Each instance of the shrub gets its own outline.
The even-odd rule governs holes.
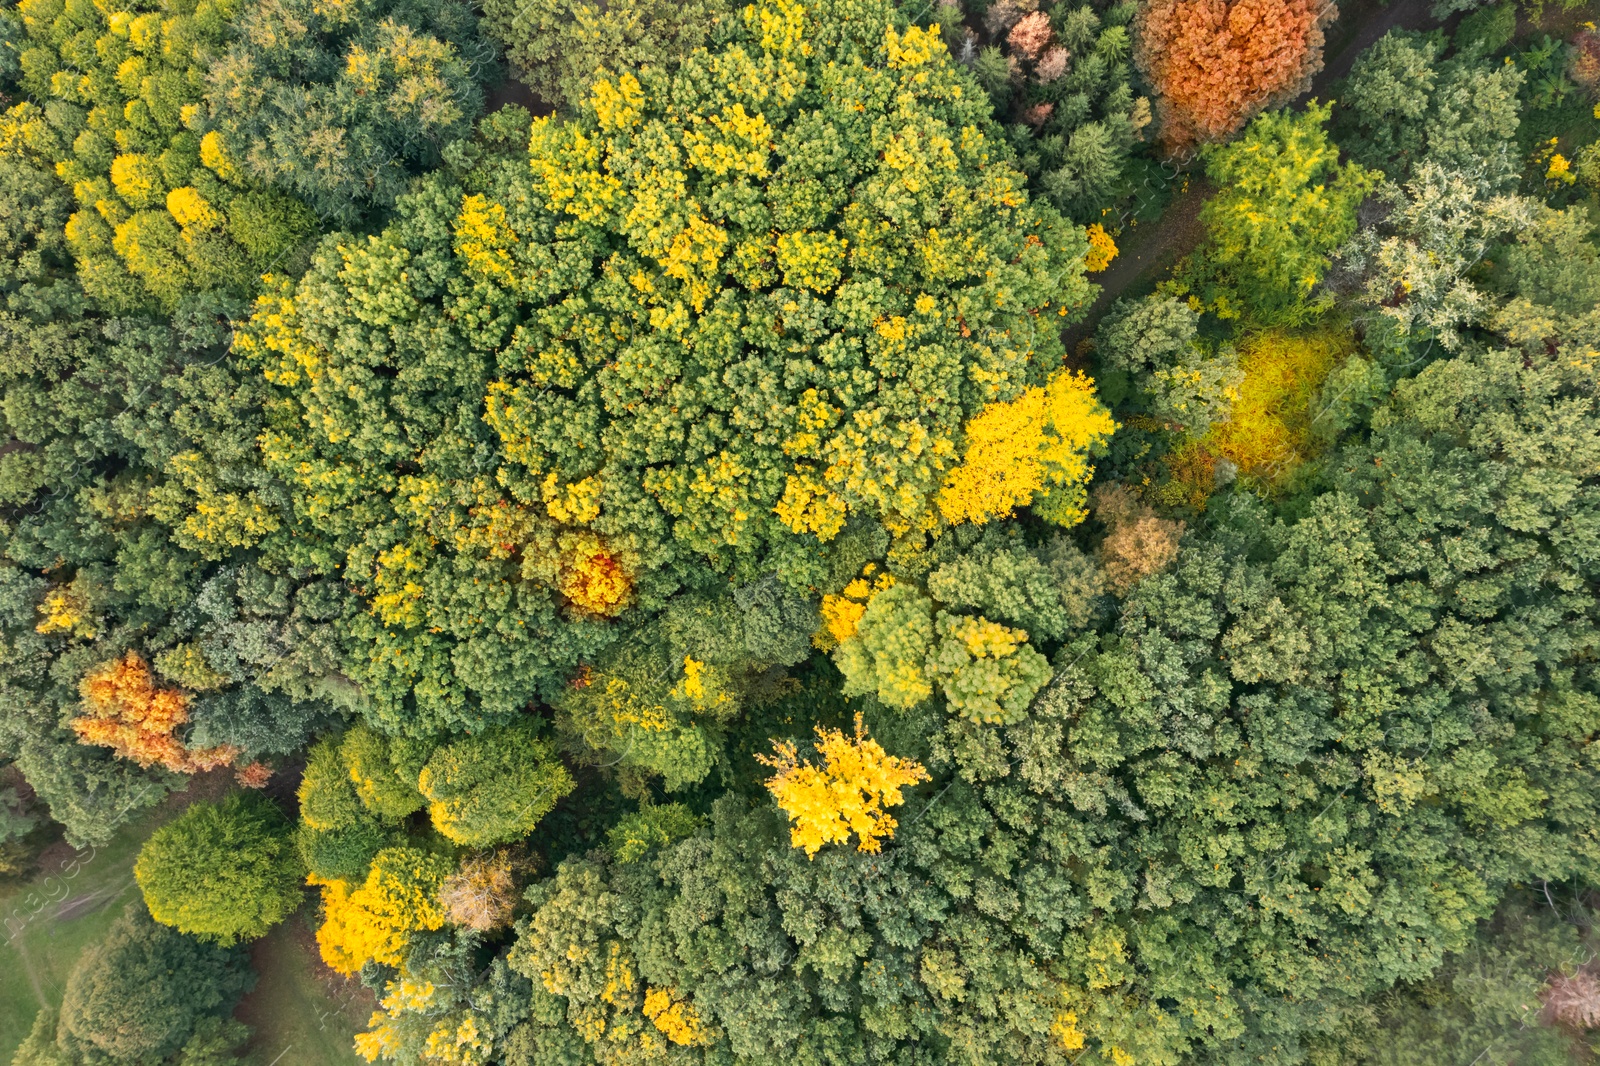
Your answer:
[[[224,946],[261,937],[299,905],[303,872],[295,864],[289,823],[270,800],[256,793],[234,793],[218,804],[197,801],[173,821],[155,831],[141,849],[133,871],[153,919],[183,932]]]

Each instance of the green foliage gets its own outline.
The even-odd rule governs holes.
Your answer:
[[[1041,551],[1028,548],[1019,538],[1005,536],[996,526],[986,527],[983,540],[928,574],[927,588],[932,598],[952,609],[973,609],[987,617],[1018,626],[1039,642],[1056,641],[1088,620],[1081,601],[1073,597],[1049,562],[1050,548]]]
[[[889,707],[907,709],[931,697],[933,689],[924,671],[924,662],[935,639],[933,606],[928,597],[912,584],[898,584],[874,596],[857,624],[855,636],[842,642],[832,656],[843,677],[843,691],[848,695],[872,694]]]
[[[107,308],[126,313],[154,301],[169,309],[195,290],[247,291],[266,260],[255,260],[228,235],[226,208],[240,187],[202,163],[201,136],[187,124],[200,110],[200,90],[210,66],[225,46],[232,4],[200,0],[177,0],[155,11],[116,10],[50,0],[19,7],[30,47],[22,55],[22,87],[37,105],[22,105],[7,116],[21,125],[27,149],[53,165],[78,202],[64,229],[86,292]]]
[[[1515,140],[1519,122],[1518,93],[1525,76],[1516,65],[1486,61],[1485,50],[1472,49],[1445,61],[1443,35],[1392,30],[1358,57],[1339,96],[1338,143],[1355,162],[1381,170],[1396,183],[1410,179],[1414,168],[1426,159],[1502,191],[1521,171]],[[1494,32],[1490,26],[1483,27],[1484,35]]]
[[[769,572],[797,591],[825,576],[824,545],[855,518],[910,539],[939,524],[930,499],[958,454],[963,424],[990,402],[1009,400],[1060,363],[1060,341],[1033,314],[1059,319],[1087,301],[1084,231],[1027,199],[979,95],[934,39],[872,4],[753,10],[717,50],[694,54],[681,69],[603,82],[573,122],[535,124],[530,173],[517,130],[497,128],[462,185],[435,174],[398,205],[396,223],[374,238],[327,242],[300,283],[265,299],[234,345],[279,388],[262,454],[294,492],[295,535],[284,543],[288,563],[339,576],[362,593],[368,612],[351,620],[346,674],[361,685],[375,726],[416,735],[507,720],[536,695],[554,701],[579,663],[594,663],[635,611],[659,610],[678,591],[758,582]],[[674,163],[651,162],[658,139]]]
[[[201,801],[189,806],[178,818],[158,829],[142,847],[133,872],[153,918],[184,933],[225,946],[263,936],[300,904],[302,872],[294,862],[289,823],[273,803],[258,793],[233,793],[218,804]]]
[[[349,776],[357,796],[368,812],[382,820],[400,820],[421,809],[425,801],[415,784],[430,751],[426,744],[404,738],[388,738],[359,722],[345,734],[339,748],[339,757]]]
[[[609,831],[607,839],[610,850],[619,862],[635,862],[657,849],[662,848],[694,833],[702,825],[702,820],[682,804],[651,804],[625,817]]]
[[[151,919],[142,904],[135,903],[115,923],[102,941],[85,951],[69,975],[60,1012],[57,1041],[69,1059],[103,1057],[122,1062],[157,1061],[180,1050],[197,1032],[215,1035],[206,1020],[225,1018],[253,981],[243,949],[222,949],[201,943]]]
[[[1207,241],[1193,267],[1194,285],[1208,304],[1226,316],[1244,313],[1265,324],[1301,321],[1319,307],[1310,297],[1328,266],[1329,256],[1356,231],[1356,208],[1382,177],[1353,163],[1339,166],[1339,148],[1328,139],[1324,127],[1332,106],[1312,103],[1304,112],[1272,111],[1257,117],[1236,142],[1205,149],[1207,175],[1220,189],[1200,210],[1207,231]]]
[[[286,190],[299,200],[254,191],[234,198],[228,209],[231,234],[260,261],[269,262],[315,227],[304,205],[345,226],[359,221],[365,208],[391,206],[415,174],[440,165],[443,146],[468,134],[484,103],[480,83],[495,79],[493,47],[480,36],[473,8],[461,2],[418,3],[413,0],[365,0],[331,5],[295,0],[286,3],[244,0],[234,20],[238,33],[209,66],[205,84],[206,120],[194,124],[195,133],[221,137],[212,150],[243,177]]]
[[[329,832],[347,829],[365,820],[365,811],[342,756],[340,738],[329,734],[320,739],[310,748],[298,792],[300,822],[314,829]]]
[[[695,0],[686,4],[667,0],[614,0],[601,6],[576,0],[488,0],[483,8],[487,32],[501,44],[520,79],[545,100],[566,111],[577,111],[585,104],[596,76],[649,69],[668,73],[695,50],[732,31],[737,24],[737,7],[718,0]]]
[[[1200,313],[1174,297],[1151,296],[1138,301],[1118,301],[1102,320],[1094,339],[1101,367],[1126,373],[1147,396],[1151,415],[1181,429],[1189,439],[1203,438],[1214,424],[1229,420],[1242,377],[1236,352],[1225,344],[1210,352],[1197,340]]]
[[[574,789],[574,780],[555,754],[553,743],[538,736],[542,722],[534,720],[486,730],[480,734],[445,744],[436,749],[422,768],[417,786],[428,801],[434,828],[456,844],[482,847],[518,840],[528,835],[562,796]]]
[[[1492,55],[1509,45],[1515,36],[1517,17],[1517,5],[1509,0],[1476,10],[1461,20],[1451,40],[1459,52]]]
[[[309,875],[322,882],[339,881],[358,884],[364,881],[376,854],[391,843],[390,835],[382,826],[371,820],[360,820],[334,831],[315,829],[302,821],[295,829],[296,852]]]

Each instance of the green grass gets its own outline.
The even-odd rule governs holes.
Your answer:
[[[193,796],[174,795],[157,809],[123,827],[105,847],[76,853],[51,848],[40,871],[27,881],[0,885],[0,922],[11,917],[10,925],[0,924],[0,1066],[9,1062],[28,1033],[40,1006],[59,1007],[69,973],[84,948],[98,941],[139,892],[131,871],[141,845],[153,830],[179,812]],[[261,1066],[333,1066],[361,1063],[351,1044],[373,1008],[372,998],[353,980],[341,988],[318,979],[316,949],[302,910],[252,947],[252,961],[261,978],[236,1015],[253,1029],[251,1062]],[[306,907],[315,905],[308,893]]]
[[[251,1061],[264,1066],[349,1066],[364,1063],[353,1050],[353,1036],[363,1030],[374,1005],[371,997],[356,981],[336,982],[323,970],[319,978],[315,946],[301,913],[285,921],[252,947],[252,962],[261,979],[235,1015],[254,1030]],[[308,895],[306,907],[314,905]]]
[[[0,918],[10,919],[0,930],[0,952],[11,953],[0,969],[0,1064],[8,1061],[26,1037],[40,1006],[59,1007],[69,971],[84,947],[100,939],[129,902],[139,895],[131,872],[141,841],[170,814],[165,807],[124,827],[106,847],[58,856],[55,848],[47,854],[45,867],[28,881],[0,887]],[[67,918],[56,917],[63,907],[69,908]]]

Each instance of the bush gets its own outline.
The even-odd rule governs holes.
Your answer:
[[[289,824],[274,804],[259,793],[233,793],[219,804],[196,802],[172,822],[156,830],[140,850],[134,873],[153,918],[188,934],[226,946],[261,937],[299,905],[303,872],[294,860]]]

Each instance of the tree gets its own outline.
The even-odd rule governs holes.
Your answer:
[[[114,1061],[156,1061],[179,1050],[208,1018],[225,1018],[253,981],[243,949],[226,949],[204,944],[152,920],[142,903],[135,903],[114,923],[101,941],[86,948],[68,977],[60,1013],[57,1041],[69,1058],[103,1055]]]
[[[440,746],[430,757],[419,775],[418,788],[427,799],[434,828],[454,843],[479,847],[512,842],[528,835],[559,799],[574,788],[573,778],[556,755],[553,743],[538,736],[542,723],[536,720],[496,728]]]
[[[509,925],[517,899],[517,880],[516,857],[504,848],[493,853],[464,857],[459,868],[442,882],[439,901],[450,923],[482,933],[487,933]]]
[[[224,747],[194,750],[185,746],[176,731],[188,720],[187,695],[178,689],[156,688],[146,661],[131,650],[124,658],[110,662],[87,674],[80,686],[83,698],[83,713],[72,721],[72,727],[84,743],[103,745],[146,768],[158,764],[175,773],[193,773],[231,764],[238,750]]]
[[[661,0],[625,0],[598,5],[578,0],[534,0],[520,3],[492,0],[483,7],[488,32],[501,43],[521,80],[545,100],[563,110],[576,111],[582,107],[597,76],[652,70],[669,72],[685,58],[737,24],[737,8],[714,0],[696,0],[690,3],[668,3]]]
[[[1229,138],[1261,110],[1279,106],[1308,90],[1313,75],[1322,68],[1323,27],[1337,17],[1337,7],[1304,0],[1157,0],[1142,7],[1135,28],[1135,61],[1156,90],[1156,112],[1161,142],[1170,153]]]
[[[388,847],[376,853],[364,881],[356,884],[340,881],[321,882],[324,920],[315,936],[324,962],[339,973],[354,974],[370,961],[398,967],[403,960],[411,937],[415,932],[440,929],[446,916],[438,901],[440,888],[454,865],[445,857],[408,847]]]
[[[63,229],[85,291],[107,308],[128,313],[154,302],[169,310],[197,291],[218,289],[244,293],[254,287],[255,275],[307,236],[314,224],[308,215],[270,197],[247,192],[238,173],[189,124],[201,110],[199,88],[227,43],[228,27],[217,11],[186,0],[176,0],[156,11],[80,9],[62,2],[30,3],[19,8],[29,43],[21,86],[39,106],[25,112],[31,148],[52,164],[79,202]],[[263,212],[283,219],[276,227],[261,224]]]
[[[1523,198],[1495,194],[1485,176],[1449,171],[1430,159],[1414,166],[1411,179],[1403,186],[1386,183],[1378,193],[1390,210],[1378,223],[1362,228],[1337,256],[1341,271],[1364,283],[1356,299],[1374,321],[1368,328],[1370,348],[1392,347],[1397,342],[1422,347],[1435,340],[1448,351],[1460,350],[1473,327],[1483,325],[1495,302],[1470,276],[1497,242],[1532,225],[1534,202]]]
[[[496,69],[492,45],[479,35],[477,19],[469,5],[453,2],[430,4],[365,0],[335,9],[307,2],[246,2],[235,17],[239,33],[208,67],[205,85],[206,120],[193,124],[204,158],[216,159],[219,176],[257,182],[290,192],[323,217],[348,226],[359,221],[365,208],[390,206],[417,173],[439,166],[444,145],[467,136],[484,103],[480,82],[493,82]],[[239,241],[252,250],[284,246],[284,234],[308,228],[304,208],[291,200],[256,193],[237,200],[233,218]]]
[[[1118,427],[1096,399],[1092,384],[1085,376],[1059,370],[1043,388],[1032,387],[1012,401],[987,405],[966,427],[966,446],[961,463],[950,470],[939,490],[938,505],[943,518],[952,524],[968,521],[979,524],[1011,515],[1015,507],[1028,505],[1039,497],[1036,509],[1046,519],[1067,527],[1083,520],[1084,487],[1093,472],[1086,459],[1091,448],[1103,444]]]
[[[1093,499],[1095,515],[1108,529],[1097,550],[1101,572],[1113,592],[1123,596],[1141,580],[1169,566],[1178,557],[1180,540],[1185,530],[1185,523],[1163,518],[1122,484],[1110,483],[1097,487]]]
[[[1136,148],[1152,118],[1149,100],[1135,95],[1131,87],[1129,24],[1137,8],[1130,4],[1116,4],[1098,11],[1090,5],[1019,3],[1004,0],[990,5],[984,16],[992,38],[1004,45],[985,47],[972,57],[975,76],[995,101],[997,115],[1012,120],[1006,129],[1022,169],[1049,201],[1076,220],[1092,224],[1102,218],[1104,210],[1133,191],[1124,174],[1130,153]],[[1107,239],[1101,230],[1100,258],[1104,259]],[[969,49],[976,39],[961,42]],[[1096,269],[1092,252],[1089,270]]]
[[[218,804],[197,801],[176,819],[159,828],[141,847],[134,871],[152,918],[181,932],[228,947],[239,941],[257,939],[295,910],[300,903],[302,870],[295,864],[289,825],[275,805],[259,793],[233,793]]]
[[[1203,438],[1212,426],[1229,420],[1243,378],[1234,349],[1224,344],[1209,350],[1197,340],[1200,312],[1176,298],[1153,295],[1137,301],[1118,301],[1102,320],[1095,337],[1096,352],[1102,368],[1129,374],[1136,386],[1148,395],[1151,414],[1179,428],[1191,439]]]
[[[774,756],[758,756],[759,761],[777,771],[766,785],[792,824],[790,838],[793,848],[803,848],[810,859],[828,843],[847,843],[854,832],[859,852],[881,851],[881,839],[892,836],[897,822],[885,809],[903,803],[902,789],[929,779],[920,764],[889,755],[867,735],[862,717],[857,713],[853,739],[836,730],[816,726],[817,750],[824,763],[819,767],[800,760],[793,742],[774,742]]]
[[[363,723],[358,723],[345,733],[339,747],[339,757],[362,804],[369,812],[381,820],[391,821],[405,818],[425,806],[425,799],[417,788],[417,779],[430,752],[429,744],[404,738],[387,738]]]
[[[1244,312],[1263,322],[1292,322],[1303,318],[1316,306],[1307,302],[1328,267],[1330,255],[1356,231],[1356,208],[1376,185],[1380,176],[1353,163],[1339,166],[1337,146],[1330,142],[1323,127],[1331,112],[1330,105],[1310,104],[1304,112],[1274,111],[1258,117],[1238,141],[1206,150],[1207,175],[1220,189],[1202,208],[1201,217],[1208,234],[1197,268],[1202,292],[1225,313]]]

